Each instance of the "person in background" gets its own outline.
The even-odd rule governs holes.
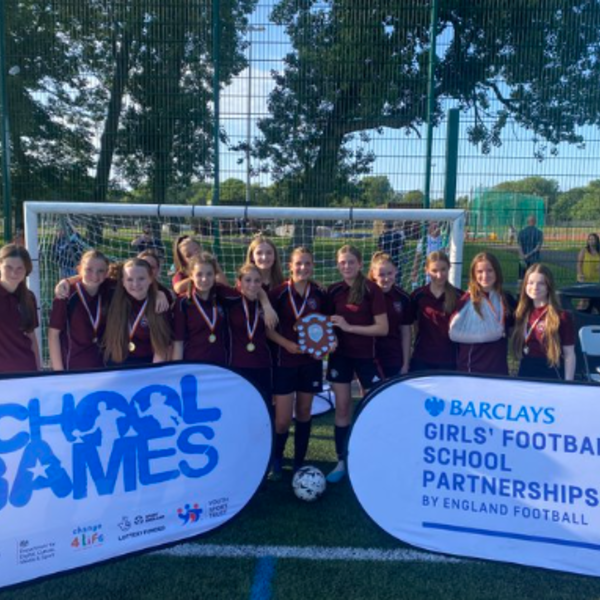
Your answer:
[[[515,315],[515,327],[512,339],[512,347],[515,357],[520,361],[518,376],[556,380],[573,381],[576,367],[575,344],[575,330],[571,314],[562,310],[556,294],[556,289],[552,273],[549,268],[541,264],[535,264],[528,269],[525,275]]]
[[[39,371],[41,367],[37,337],[35,331],[38,326],[37,307],[35,295],[27,288],[26,278],[31,272],[33,267],[29,253],[24,247],[13,244],[8,244],[0,249],[0,373],[14,373]]]
[[[600,283],[600,237],[595,232],[588,235],[586,246],[579,252],[577,262],[577,281],[581,283]]]
[[[396,268],[396,276],[395,283],[402,287],[402,277],[403,273],[402,264],[402,253],[405,245],[406,239],[403,229],[394,222],[385,221],[384,229],[378,240],[378,249],[389,256]]]
[[[433,252],[446,252],[444,236],[442,236],[440,225],[436,220],[429,223],[425,237],[420,239],[416,246],[411,277],[413,290],[417,288],[419,284],[419,275],[423,265],[424,257],[428,256]],[[430,283],[427,273],[425,279],[425,283]]]
[[[535,216],[531,215],[527,219],[527,226],[520,231],[518,235],[519,255],[520,259],[519,280],[522,280],[525,271],[532,265],[540,261],[540,253],[544,239],[543,232],[535,226],[537,222]]]
[[[131,242],[132,249],[138,254],[139,254],[147,250],[154,250],[163,259],[165,255],[165,250],[164,245],[161,240],[153,235],[152,226],[148,222],[142,226],[142,234]]]

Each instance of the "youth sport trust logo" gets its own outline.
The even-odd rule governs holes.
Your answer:
[[[197,523],[200,519],[203,512],[204,512],[197,502],[192,505],[185,504],[184,508],[178,508],[177,511],[178,516],[182,521],[182,525],[185,525]]]

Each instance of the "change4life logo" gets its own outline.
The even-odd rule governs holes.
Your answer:
[[[102,531],[102,524],[97,524],[74,528],[73,532],[73,537],[70,546],[77,550],[87,549],[100,546],[104,543],[104,534]]]
[[[197,502],[192,505],[187,503],[183,508],[177,508],[177,514],[183,525],[193,524],[198,522],[201,518],[204,511]]]

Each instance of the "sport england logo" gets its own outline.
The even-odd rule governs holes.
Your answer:
[[[425,408],[430,415],[434,417],[438,416],[443,412],[445,407],[445,403],[443,399],[434,396],[425,400]]]
[[[194,503],[193,506],[186,504],[183,509],[178,507],[177,511],[178,517],[182,520],[182,524],[184,525],[196,523],[199,521],[203,512],[198,503]]]

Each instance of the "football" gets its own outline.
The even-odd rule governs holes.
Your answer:
[[[324,475],[318,468],[311,466],[306,466],[299,469],[295,474],[292,481],[292,486],[296,497],[303,501],[310,502],[315,501],[322,496],[326,488],[326,480]]]

